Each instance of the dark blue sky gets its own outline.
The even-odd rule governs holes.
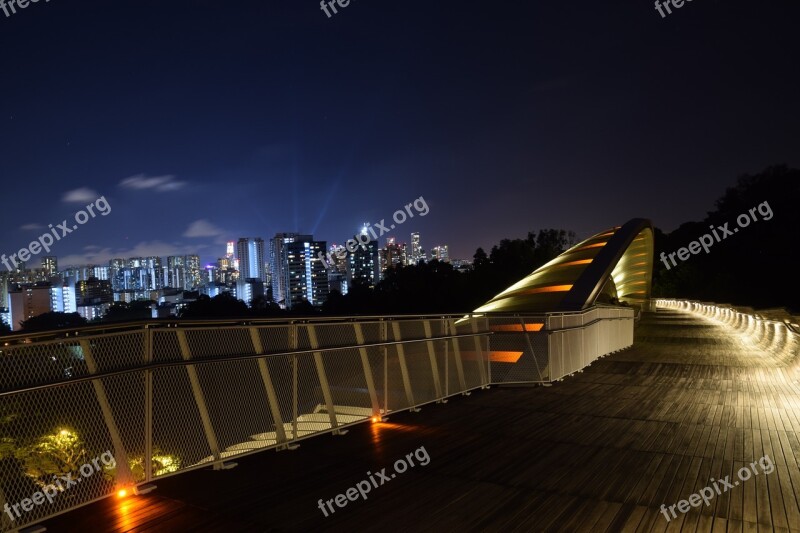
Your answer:
[[[64,202],[64,198],[103,194],[112,206],[111,215],[96,218],[60,242],[53,250],[62,263],[119,256],[199,252],[206,262],[224,253],[223,241],[241,236],[270,236],[279,231],[313,232],[317,238],[341,243],[363,223],[390,219],[393,212],[422,195],[430,207],[429,215],[406,222],[391,234],[406,242],[411,231],[422,231],[424,249],[446,242],[453,257],[471,257],[475,249],[543,227],[574,229],[582,237],[640,215],[669,231],[685,220],[700,219],[738,175],[781,163],[800,167],[800,48],[796,34],[797,0],[775,2],[695,0],[662,20],[649,0],[630,2],[429,2],[357,0],[328,20],[316,0],[214,2],[209,0],[129,1],[52,0],[31,5],[9,18],[0,13],[3,97],[0,101],[0,174],[2,181],[0,253],[14,253],[40,234],[86,204]]]

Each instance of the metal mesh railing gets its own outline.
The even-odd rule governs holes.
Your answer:
[[[78,331],[42,338],[13,336],[0,349],[0,499],[2,531],[23,527],[110,495],[122,486],[132,489],[143,483],[198,468],[222,468],[226,460],[267,449],[287,447],[300,440],[394,412],[415,407],[489,384],[488,318],[470,315],[455,317],[393,317],[214,325],[201,323],[174,327],[151,323],[115,332]]]
[[[493,333],[491,341],[491,382],[504,384],[550,382],[558,380],[581,370],[599,358],[629,347],[633,344],[634,310],[630,308],[597,306],[581,312],[559,313],[548,313],[540,315],[491,315],[489,321],[489,328]]]

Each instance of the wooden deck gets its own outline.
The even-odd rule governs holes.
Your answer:
[[[642,318],[634,348],[595,363],[584,372],[548,388],[495,388],[423,408],[422,412],[396,415],[386,424],[355,426],[346,436],[325,436],[305,441],[297,451],[267,452],[239,460],[239,467],[229,471],[199,471],[159,481],[156,493],[123,501],[108,499],[45,523],[51,531],[452,531],[705,531],[800,532],[800,392],[772,357],[745,347],[728,331],[687,315],[662,311]],[[317,505],[319,499],[329,500],[385,466],[390,473],[394,462],[424,445],[431,463],[413,468],[368,493],[368,500],[355,500],[326,519]],[[726,476],[738,481],[737,471],[767,454],[775,462],[774,472],[755,476],[713,499],[708,507],[693,508],[668,523],[659,509],[662,504],[670,506]]]

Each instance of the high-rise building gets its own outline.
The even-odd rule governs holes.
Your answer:
[[[234,260],[226,255],[218,259],[215,270],[215,277],[210,281],[213,283],[220,283],[226,285],[232,285],[236,284],[240,276],[238,271],[234,267]]]
[[[283,308],[287,308],[291,305],[289,302],[289,275],[287,267],[288,263],[288,245],[296,241],[303,242],[312,242],[314,238],[310,235],[303,235],[295,233],[277,233],[270,241],[269,259],[270,281],[269,285],[272,291],[273,301]]]
[[[198,255],[187,255],[184,257],[185,265],[185,274],[184,289],[189,290],[195,290],[202,285],[202,280],[200,259]]]
[[[338,271],[328,269],[328,275],[329,291],[333,291],[335,290],[339,292],[343,295],[347,294],[349,289],[348,285],[347,276],[346,272],[343,273]]]
[[[122,271],[125,267],[125,260],[121,258],[115,258],[110,260],[109,261],[109,274],[112,285],[112,290],[115,292],[122,290],[124,275],[123,277]],[[64,280],[73,286],[77,280]]]
[[[325,257],[325,261],[330,274],[337,272],[346,275],[347,267],[347,255],[348,253],[345,246],[336,244],[334,243],[329,246],[328,253]]]
[[[186,281],[186,261],[184,256],[169,256],[167,258],[165,286],[177,289],[184,289]]]
[[[237,298],[245,302],[248,306],[252,306],[253,300],[258,297],[265,296],[265,288],[264,283],[262,280],[255,278],[249,278],[247,279],[239,278],[235,284],[235,294]]]
[[[89,277],[95,277],[101,280],[111,280],[111,268],[108,266],[94,266],[91,270]]]
[[[408,263],[406,244],[404,243],[397,244],[394,237],[387,239],[386,246],[381,251],[381,272],[384,273],[389,268],[405,265]]]
[[[14,290],[9,291],[8,296],[10,319],[10,327],[15,331],[22,329],[21,323],[31,318],[51,311],[51,286],[48,282],[40,284],[24,286]]]
[[[93,306],[105,304],[110,304],[113,300],[113,293],[110,282],[106,280],[103,280],[93,277],[86,280],[79,281],[75,286],[75,298],[77,307],[86,306]]]
[[[41,258],[41,266],[42,268],[48,276],[55,276],[58,272],[58,267],[57,258],[54,256],[45,256]]]
[[[354,252],[351,252],[348,256],[348,286],[351,287],[355,284],[363,284],[373,289],[381,279],[381,273],[378,243],[371,240],[365,244],[359,244]],[[362,235],[366,233],[366,230],[362,230]],[[359,242],[357,238],[354,239]]]
[[[441,262],[445,262],[449,263],[450,261],[449,254],[449,250],[447,245],[441,245],[433,248],[431,254],[432,252],[432,259],[435,259]]]
[[[266,283],[267,279],[267,271],[266,266],[264,240],[260,238],[240,238],[237,244],[237,254],[239,261],[239,270],[241,279],[256,279]]]
[[[420,234],[417,232],[413,232],[415,233],[411,233],[411,251],[409,259],[409,265],[417,265],[422,258],[422,254]]]
[[[6,309],[8,306],[8,289],[9,279],[10,275],[4,271],[0,271],[0,309]]]
[[[65,283],[64,284],[52,286],[50,291],[51,295],[51,310],[57,312],[72,313],[77,312],[75,287]]]
[[[323,241],[314,241],[311,236],[303,236],[304,238],[297,238],[292,242],[285,244],[286,250],[286,262],[283,266],[286,273],[286,285],[287,289],[286,306],[288,310],[305,300],[315,306],[321,306],[327,299],[329,292],[328,272],[320,256],[325,254],[327,242]]]

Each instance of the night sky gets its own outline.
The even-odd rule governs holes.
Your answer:
[[[800,165],[800,46],[796,29],[800,7],[797,1],[739,1],[695,0],[662,19],[650,0],[631,2],[563,1],[510,2],[353,0],[329,20],[316,0],[256,1],[136,1],[41,0],[7,18],[0,10],[2,97],[0,101],[0,175],[2,179],[0,253],[12,254],[101,194],[113,208],[59,242],[53,251],[61,264],[104,263],[111,257],[199,253],[207,263],[224,254],[224,242],[243,236],[271,237],[278,231],[311,232],[319,239],[342,243],[365,222],[379,222],[422,195],[431,209],[426,217],[411,219],[390,234],[407,243],[411,231],[421,231],[423,248],[449,243],[451,257],[471,257],[476,249],[544,227],[571,229],[583,237],[641,215],[668,232],[684,221],[701,219],[739,174],[757,172],[772,164]]]

